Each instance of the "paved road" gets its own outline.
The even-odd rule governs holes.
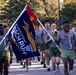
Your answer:
[[[44,66],[39,63],[41,62],[32,62],[32,64],[33,65],[29,66],[29,69],[27,73],[26,68],[24,68],[18,63],[16,63],[15,58],[14,58],[13,62],[10,67],[9,70],[9,75],[52,75],[52,71],[49,71],[49,72],[45,69],[47,68],[41,68]],[[58,72],[57,75],[65,75],[63,73],[63,64],[61,60],[60,68],[60,72],[62,73],[59,74]],[[72,74],[72,75],[76,75],[76,60],[74,66],[74,70]]]

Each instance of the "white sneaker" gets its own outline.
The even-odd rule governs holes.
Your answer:
[[[73,74],[73,70],[70,70],[69,73],[69,75],[72,75]]]
[[[56,71],[53,71],[53,75],[56,75]]]
[[[60,72],[59,68],[58,70],[57,68],[56,72]]]
[[[69,75],[73,74],[72,73],[72,71],[69,71]]]
[[[26,70],[27,72],[29,68],[26,66]]]

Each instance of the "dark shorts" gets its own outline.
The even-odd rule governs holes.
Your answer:
[[[10,51],[8,50],[4,51],[0,51],[0,60],[5,59],[11,60],[10,59]]]
[[[40,44],[40,51],[44,51],[44,44]]]
[[[60,51],[56,48],[52,49],[54,48],[50,48],[50,51],[51,57],[60,57],[61,55]]]
[[[40,43],[37,43],[37,47],[40,48]]]
[[[40,45],[40,51],[43,51],[49,49],[49,48],[48,44],[43,44],[45,43],[41,44]]]
[[[49,49],[49,45],[47,44],[43,44],[44,50],[48,50]]]

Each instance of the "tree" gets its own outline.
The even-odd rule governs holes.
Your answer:
[[[9,1],[6,6],[1,9],[2,13],[1,11],[0,17],[1,15],[0,20],[5,20],[9,23],[12,24],[16,19],[21,12],[24,7],[25,7],[25,3],[28,3],[37,16],[41,21],[46,21],[44,20],[49,19],[51,21],[57,21],[58,19],[58,5],[57,0],[52,1],[54,0],[9,0]]]
[[[1,12],[1,8],[5,6],[8,1],[9,0],[0,0],[0,16],[2,11]]]
[[[15,0],[10,0],[4,8],[2,8],[3,12],[2,12],[0,20],[1,19],[2,20],[6,20],[10,23],[13,23],[19,15],[23,8],[24,8],[25,4],[22,2]]]
[[[62,18],[64,15],[68,17],[70,22],[72,22],[76,21],[76,0],[68,0],[70,1],[66,0],[64,3],[64,5],[61,11]]]

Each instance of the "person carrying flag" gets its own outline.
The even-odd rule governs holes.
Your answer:
[[[2,72],[4,68],[4,75],[8,75],[8,68],[10,64],[10,57],[9,44],[8,35],[0,45],[0,75],[2,75]],[[4,27],[1,23],[0,26],[0,42],[2,40],[5,34],[4,33]]]
[[[42,41],[44,53],[44,66],[45,68],[47,64],[47,70],[50,71],[50,55],[48,42],[47,44],[46,41],[48,39],[48,35],[46,31],[45,30],[44,28],[42,31],[42,35],[41,38],[42,36]],[[50,26],[50,22],[49,21],[45,21],[45,25],[44,23],[46,29],[48,32],[48,34],[51,30]],[[46,59],[46,63],[45,61]]]
[[[56,73],[56,71],[59,71],[60,58],[60,53],[59,49],[58,49],[53,41],[49,38],[50,39],[46,40],[46,43],[49,43],[50,51],[49,49],[50,52],[52,63],[53,75],[57,74]],[[57,37],[58,30],[57,32],[56,28],[56,24],[54,23],[51,24],[51,29],[52,29],[49,33],[53,38],[56,43]],[[56,69],[57,67],[57,70]]]

